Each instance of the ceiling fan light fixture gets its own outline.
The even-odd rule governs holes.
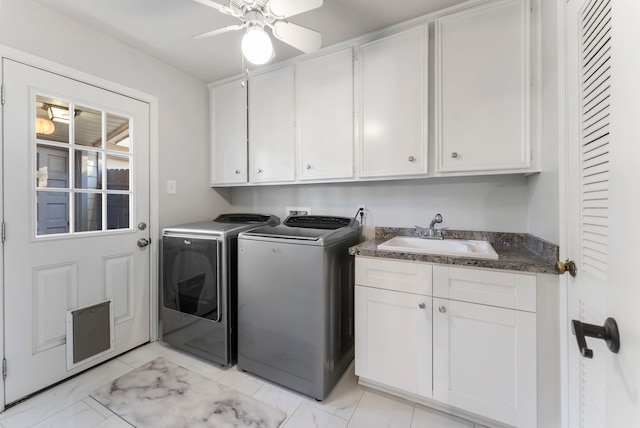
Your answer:
[[[267,63],[273,58],[274,54],[273,46],[269,36],[262,27],[253,25],[248,27],[242,39],[241,47],[244,57],[253,64],[260,65]]]

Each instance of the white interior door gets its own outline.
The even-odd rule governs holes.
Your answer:
[[[618,323],[621,341],[619,354],[610,352],[604,341],[587,337],[587,345],[593,352],[593,358],[582,357],[569,327],[568,346],[569,402],[568,421],[569,427],[601,427],[636,426],[640,418],[640,406],[638,399],[640,384],[639,362],[640,318],[637,308],[640,294],[635,267],[640,257],[640,248],[636,244],[640,238],[637,223],[640,212],[636,188],[640,178],[638,171],[640,152],[636,141],[640,93],[637,75],[640,71],[640,59],[637,49],[640,37],[637,21],[640,11],[638,2],[607,0],[569,0],[565,8],[567,71],[567,117],[568,155],[567,256],[577,264],[577,277],[568,279],[568,321],[577,320],[601,326],[607,317],[614,317]]]
[[[10,403],[109,358],[148,341],[150,328],[149,312],[150,308],[149,251],[144,244],[150,229],[138,225],[149,222],[149,109],[146,103],[13,61],[3,59],[3,74],[6,96],[4,108],[4,184],[6,237],[5,246],[5,353],[7,372],[5,383],[5,402]],[[93,330],[86,318],[79,316],[74,323],[78,329],[69,337],[67,311],[96,304],[109,299],[113,315],[105,317],[105,328]],[[108,346],[92,350],[92,343],[103,341]],[[82,328],[90,332],[81,334]]]

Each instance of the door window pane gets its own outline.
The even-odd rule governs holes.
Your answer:
[[[75,150],[75,188],[80,189],[102,189],[101,154],[95,151],[89,150]]]
[[[38,95],[36,96],[35,115],[35,130],[37,139],[52,141],[62,143],[69,143],[69,105],[67,102]]]
[[[31,143],[35,153],[35,183],[34,190],[37,201],[36,236],[128,229],[132,230],[131,208],[134,204],[134,195],[131,188],[132,169],[134,164],[131,134],[131,118],[78,104],[72,100],[64,101],[42,95],[35,95],[35,110],[34,121],[35,137]]]
[[[75,231],[78,232],[102,230],[102,193],[75,193]]]
[[[69,188],[69,172],[68,168],[69,162],[69,149],[56,147],[38,143],[36,155],[36,186],[40,188]]]
[[[126,156],[107,155],[107,190],[130,190],[130,158]]]
[[[127,152],[131,152],[131,143],[129,129],[130,131],[130,123],[128,118],[123,117],[111,114],[107,114],[107,132],[106,136],[107,140],[107,149],[116,151]]]
[[[107,229],[125,229],[130,227],[130,195],[126,194],[107,194]]]
[[[37,235],[44,235],[64,233],[69,233],[69,192],[57,192],[37,191]]]
[[[102,113],[103,112],[80,106],[76,106],[75,111],[75,144],[78,145],[100,148],[102,147]]]

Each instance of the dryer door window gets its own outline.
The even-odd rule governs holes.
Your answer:
[[[163,305],[167,308],[176,310],[180,312],[220,322],[220,273],[219,269],[221,240],[212,239],[203,239],[183,237],[163,237]]]

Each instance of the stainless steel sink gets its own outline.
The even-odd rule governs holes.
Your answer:
[[[397,236],[377,246],[378,250],[438,255],[458,257],[466,257],[497,260],[499,256],[488,241],[451,239],[437,240],[424,239],[415,237]]]

